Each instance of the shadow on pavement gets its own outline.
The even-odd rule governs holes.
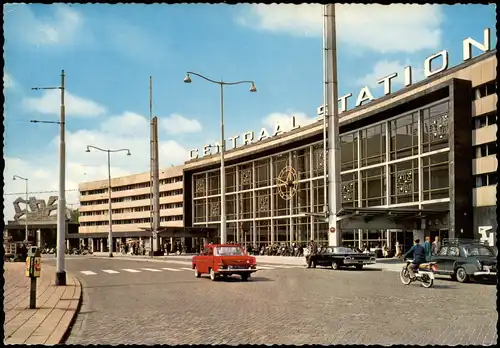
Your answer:
[[[483,279],[477,278],[479,279],[472,279],[468,282],[463,284],[478,285],[496,285],[497,283],[497,279]],[[439,278],[435,278],[438,280],[453,283],[459,283],[449,277],[450,276],[444,276],[440,275]]]
[[[364,268],[359,270],[354,268],[340,268],[336,270],[332,270],[334,269],[330,267],[323,267],[319,266],[314,269],[322,269],[331,271],[342,272],[342,271],[345,272],[369,272],[382,271],[382,269],[376,268]],[[310,268],[313,269],[315,268]]]
[[[229,277],[226,279],[221,279],[217,281],[224,282],[236,283],[259,282],[274,281],[276,280],[268,278],[262,277],[252,277],[247,281],[242,281],[241,278],[237,277]]]

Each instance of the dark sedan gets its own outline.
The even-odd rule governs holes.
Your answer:
[[[372,255],[358,252],[352,249],[344,247],[327,247],[322,251],[315,255],[311,255],[308,259],[308,266],[314,268],[317,266],[330,266],[334,269],[338,269],[340,267],[354,267],[361,270],[363,266],[369,264],[373,264],[376,262],[374,257]]]
[[[477,243],[460,243],[454,244],[444,245],[438,254],[431,257],[430,261],[438,263],[438,269],[435,274],[448,275],[455,280],[462,283],[466,282],[471,278],[491,278],[497,276],[497,261],[495,251],[488,245]]]

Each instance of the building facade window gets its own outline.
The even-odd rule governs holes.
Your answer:
[[[386,127],[385,123],[362,129],[360,132],[361,136],[360,140],[361,144],[361,166],[368,166],[377,164],[385,162],[386,146],[386,132],[385,134]]]
[[[390,142],[390,160],[395,160],[406,157],[418,155],[418,121],[419,113],[415,112],[389,122]]]
[[[419,202],[418,167],[418,159],[397,163],[390,166],[390,177],[391,182],[390,186],[391,190],[390,197],[390,204],[397,204],[415,202]]]
[[[473,100],[478,100],[485,97],[496,93],[497,88],[496,84],[496,80],[493,80],[486,83],[482,84],[478,86],[473,89]]]
[[[491,155],[496,155],[497,153],[497,146],[496,142],[490,142],[484,144],[478,145],[474,147],[474,157],[477,158],[485,157]]]
[[[487,186],[496,185],[498,181],[497,182],[498,177],[496,172],[493,172],[489,173],[483,174],[475,176],[476,182],[476,188],[481,187]]]
[[[362,190],[361,197],[362,203],[362,207],[368,207],[381,206],[386,204],[386,190],[385,167],[380,167],[376,168],[361,171]]]
[[[475,130],[489,126],[496,125],[497,117],[497,113],[498,112],[494,111],[493,112],[477,116],[472,119],[473,127],[474,131]]]
[[[429,152],[439,150],[449,146],[449,121],[448,116],[449,106],[449,102],[446,101],[422,110],[422,152]]]
[[[423,176],[423,201],[428,200],[449,198],[449,153],[440,153],[428,156],[422,158]]]
[[[344,171],[358,168],[358,131],[340,136],[341,156],[341,171]]]
[[[342,207],[355,207],[359,206],[358,201],[358,190],[359,192],[358,183],[358,175],[357,171],[352,173],[344,174],[341,175],[341,199]]]

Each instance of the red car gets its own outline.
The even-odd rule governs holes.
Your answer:
[[[209,274],[212,281],[214,281],[221,276],[225,278],[234,274],[239,275],[243,281],[247,281],[251,274],[257,271],[256,257],[248,256],[240,245],[230,244],[209,244],[204,247],[203,252],[192,258],[192,268],[195,272],[195,275],[198,279],[203,274]]]

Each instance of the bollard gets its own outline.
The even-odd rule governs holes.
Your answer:
[[[34,246],[29,249],[27,258],[26,259],[26,270],[25,275],[30,278],[30,309],[36,309],[36,292],[37,278],[40,277],[41,269],[41,254],[39,249]]]

